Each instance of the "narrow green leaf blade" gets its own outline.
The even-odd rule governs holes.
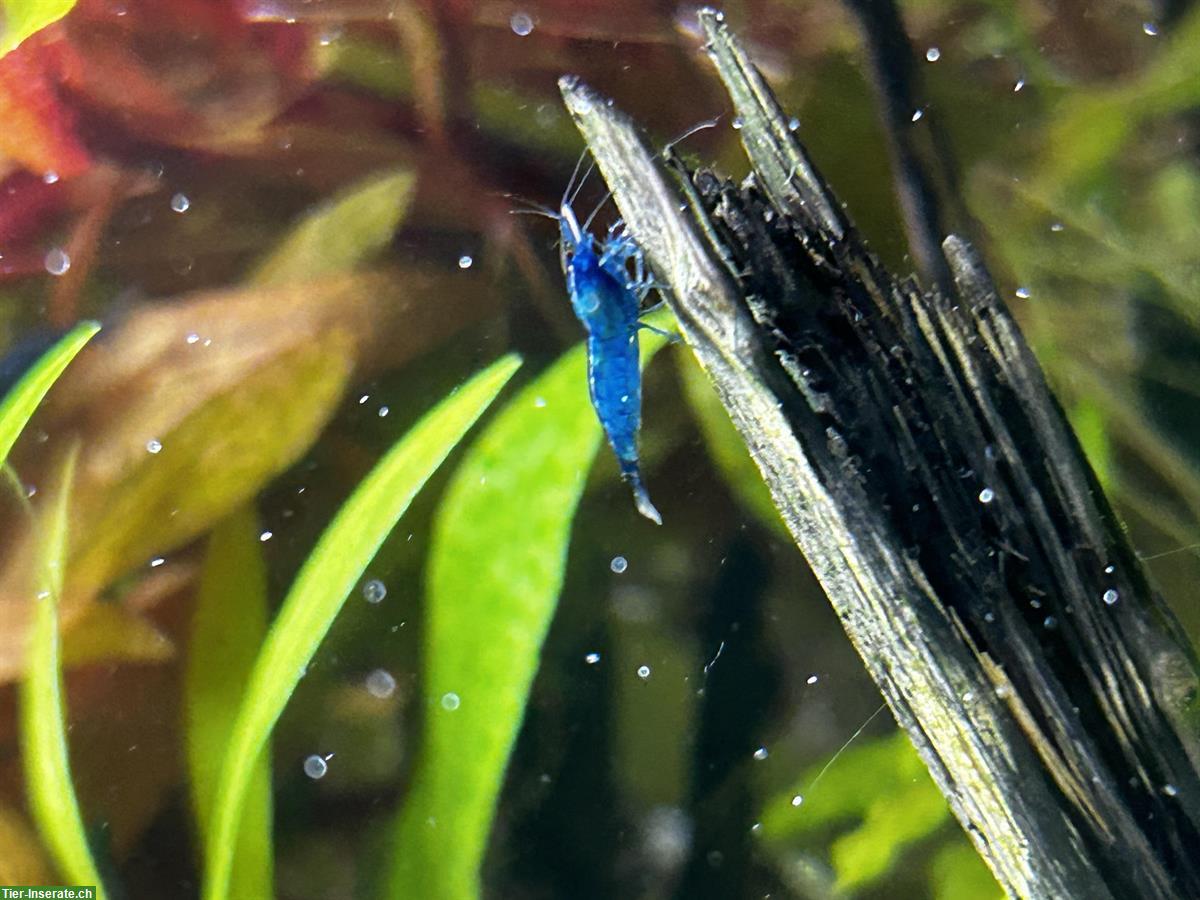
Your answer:
[[[420,760],[397,827],[397,852],[388,895],[397,898],[436,897],[442,900],[465,900],[479,896],[479,871],[504,774],[563,580],[570,530],[590,466],[600,446],[601,430],[588,398],[585,348],[577,347],[519,393],[472,446],[448,488],[435,522],[429,567],[425,637],[425,687],[429,701]],[[643,360],[663,345],[663,339],[655,336],[643,340]],[[639,519],[630,499],[630,520]]]
[[[184,692],[185,697],[187,754],[193,809],[203,847],[209,842],[219,768],[229,739],[242,690],[251,672],[267,626],[267,576],[255,514],[244,506],[219,523],[210,537],[191,627]],[[230,885],[232,897],[270,897],[273,892],[272,816],[269,757],[265,746],[253,767],[243,803]]]
[[[407,210],[416,178],[409,169],[398,169],[370,176],[306,213],[277,248],[262,262],[250,277],[251,282],[262,285],[277,284],[308,279],[349,270],[386,245]]]
[[[49,389],[69,363],[83,347],[100,329],[99,322],[83,321],[61,339],[26,373],[0,402],[0,466],[6,461],[8,454],[20,433]]]
[[[305,562],[268,633],[247,684],[220,771],[206,859],[204,893],[205,900],[224,900],[230,896],[229,883],[239,824],[253,767],[286,703],[349,593],[389,532],[419,490],[508,381],[521,362],[511,354],[498,361],[443,400],[385,455],[342,507]]]
[[[75,6],[75,0],[4,0],[0,5],[0,57],[14,49],[27,38],[66,15]]]
[[[70,496],[77,454],[74,450],[66,460],[53,506],[46,510],[42,526],[37,592],[26,667],[20,694],[21,754],[27,791],[33,819],[60,872],[69,883],[97,886],[99,897],[105,896],[87,840],[83,820],[72,784],[66,736],[57,609],[61,593],[67,549]]]

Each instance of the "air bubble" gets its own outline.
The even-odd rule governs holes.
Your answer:
[[[766,747],[760,747],[754,751],[753,758],[757,761],[765,761],[769,756],[769,752]]]
[[[911,117],[911,121],[915,123],[922,119],[924,114],[923,110],[918,109],[913,112]]]
[[[259,534],[259,540],[264,543],[272,539],[274,535],[272,531],[268,530],[265,530]]]
[[[303,768],[305,775],[314,780],[318,780],[322,778],[327,774],[328,766],[325,758],[318,755],[314,754],[305,758]]]
[[[453,692],[447,692],[441,697],[440,704],[444,710],[453,712],[460,708],[461,702],[459,695]]]
[[[803,804],[804,800],[802,795],[796,794],[791,799],[791,805],[798,808]]]
[[[624,573],[628,567],[628,563],[625,557],[621,556],[615,556],[610,563],[610,568],[613,573],[618,574]]]
[[[644,681],[650,677],[651,673],[651,668],[647,665],[640,665],[637,670],[637,676]]]
[[[1102,596],[1103,602],[1107,605],[1112,606],[1118,603],[1119,599],[1119,592],[1115,589],[1110,588],[1105,591]]]
[[[740,130],[744,125],[744,121],[741,116],[737,116],[733,118],[731,123],[732,127],[736,130]]]
[[[510,27],[515,34],[522,37],[530,35],[534,28],[534,23],[532,17],[524,11],[520,11],[513,14],[510,19]]]
[[[601,659],[601,655],[597,652],[591,652],[585,655],[585,662],[590,665],[596,665]]]
[[[938,61],[941,55],[939,48],[937,46],[928,48],[925,54],[926,60],[931,63]]]
[[[1020,299],[1029,299],[1031,295],[1030,288],[1022,286],[1017,288],[1015,292],[1015,296]]]
[[[376,669],[368,674],[365,683],[367,691],[374,697],[378,699],[386,699],[394,693],[396,688],[396,680],[390,673],[383,669]]]
[[[52,170],[48,170],[43,174],[42,179],[44,183],[48,185],[57,183],[60,179],[58,173]]]
[[[814,674],[809,676],[806,680],[806,684],[813,685],[817,683],[820,677],[816,674]]]
[[[801,124],[799,119],[795,117],[791,117],[788,122],[788,131],[793,132],[799,130]]]
[[[465,254],[458,258],[458,267],[463,270],[469,269],[473,264],[473,257]]]
[[[368,603],[377,604],[381,603],[385,598],[387,594],[387,589],[384,583],[376,578],[368,581],[363,585],[362,590],[363,597]]]
[[[1156,37],[1159,33],[1158,24],[1148,21],[1142,23],[1142,30],[1147,36]]]
[[[1013,93],[1020,92],[1026,85],[1026,80],[1023,78],[1019,78],[1015,83],[1013,87]]]
[[[159,454],[163,448],[162,443],[156,439],[150,439],[145,446],[148,453],[153,454]]]
[[[65,251],[60,248],[53,248],[46,253],[44,260],[44,268],[50,274],[56,276],[62,276],[70,269],[71,263],[70,257]]]
[[[190,200],[184,193],[175,193],[170,200],[170,206],[173,211],[181,214],[186,212],[190,207]]]
[[[993,489],[989,488],[985,488],[979,492],[978,498],[979,502],[986,504],[991,503],[995,498],[995,493]]]

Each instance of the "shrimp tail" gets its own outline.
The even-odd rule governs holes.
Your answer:
[[[641,478],[637,464],[621,460],[622,478],[630,485],[637,509],[641,515],[658,525],[662,525],[662,518],[657,509],[651,501],[647,490]]]

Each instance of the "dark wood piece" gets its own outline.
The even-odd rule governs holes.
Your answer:
[[[1200,897],[1200,760],[1195,731],[1197,663],[1193,650],[1146,579],[1035,360],[972,247],[953,235],[941,244],[954,291],[922,290],[914,280],[891,276],[868,251],[794,135],[768,86],[715,12],[700,13],[718,72],[730,93],[755,175],[740,186],[674,161],[689,213],[623,113],[571,77],[559,84],[631,231],[664,284],[684,336],[709,375],[770,488],[775,502],[900,725],[907,731],[959,819],[1007,892],[1018,897],[1147,898]]]

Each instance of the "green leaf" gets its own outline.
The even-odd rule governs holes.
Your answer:
[[[1071,409],[1070,418],[1071,424],[1090,464],[1102,486],[1111,491],[1113,484],[1113,456],[1104,414],[1100,406],[1091,399],[1085,396],[1077,401]]]
[[[741,437],[704,372],[690,355],[680,354],[678,369],[685,396],[703,435],[709,454],[739,501],[765,524],[790,540],[785,526],[758,469]]]
[[[260,264],[249,280],[258,285],[278,284],[309,279],[350,269],[385,246],[406,212],[415,182],[414,175],[407,169],[398,169],[368,177],[306,213],[276,249]]]
[[[799,838],[843,822],[854,826],[834,840],[830,853],[839,888],[851,890],[885,876],[906,847],[933,834],[950,819],[950,809],[903,730],[886,737],[857,744],[826,763],[807,772],[800,781],[774,799],[762,815],[763,836],[778,847],[792,844]]]
[[[208,844],[219,768],[242,693],[267,627],[267,577],[255,514],[245,506],[218,524],[210,537],[192,621],[184,688],[188,765],[194,814],[203,846]],[[272,814],[269,755],[264,746],[251,772],[243,805],[229,890],[233,897],[269,897],[273,894]]]
[[[21,431],[47,392],[69,363],[83,347],[100,329],[99,322],[85,321],[78,325],[56,343],[18,382],[0,403],[0,466],[7,460],[8,454]]]
[[[206,852],[204,891],[205,900],[224,900],[230,896],[230,879],[238,831],[254,766],[287,702],[350,591],[410,501],[508,381],[520,363],[514,355],[504,357],[452,393],[390,449],[339,510],[302,567],[268,633],[251,672],[231,732],[215,790],[216,799]]]
[[[0,5],[0,56],[5,55],[35,33],[65,16],[75,6],[75,0],[4,0]]]
[[[435,520],[428,571],[424,685],[429,700],[421,750],[410,793],[397,824],[397,850],[388,893],[395,898],[436,897],[440,900],[465,900],[479,896],[479,872],[504,773],[520,724],[546,632],[555,610],[563,580],[570,531],[588,472],[600,446],[601,430],[587,395],[586,354],[577,346],[513,398],[471,448],[447,490]],[[663,345],[663,338],[652,335],[642,341],[643,361]],[[637,517],[630,499],[630,517]]]
[[[929,779],[899,784],[872,801],[860,826],[836,839],[830,851],[838,888],[849,890],[878,880],[888,873],[907,846],[930,836],[950,819],[950,811],[944,798]]]
[[[20,691],[20,740],[25,782],[33,819],[58,868],[68,883],[95,885],[101,898],[105,895],[88,843],[81,813],[72,783],[66,737],[58,625],[58,602],[61,596],[68,538],[70,496],[77,455],[77,447],[67,456],[52,507],[45,510],[39,543],[38,586],[25,672]]]
[[[943,846],[933,858],[930,877],[933,897],[937,900],[959,900],[963,898],[978,898],[982,900],[1000,900],[1005,896],[987,866],[964,834],[958,839]]]

